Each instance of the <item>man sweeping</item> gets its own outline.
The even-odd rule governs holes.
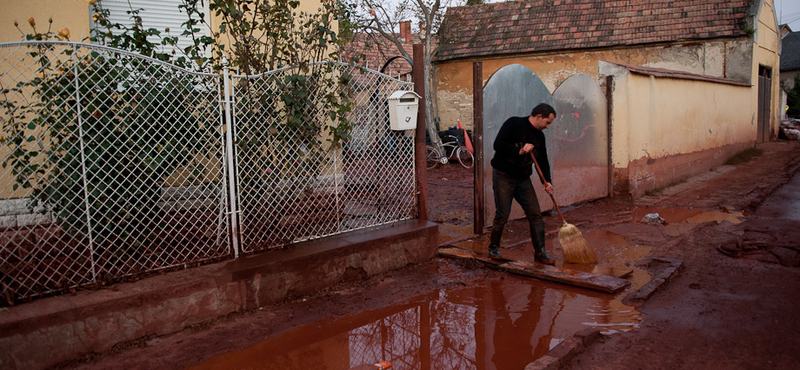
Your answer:
[[[554,265],[554,260],[550,259],[545,250],[545,223],[542,217],[540,206],[531,179],[533,162],[531,152],[538,163],[544,178],[542,179],[544,191],[552,195],[553,189],[551,182],[549,161],[547,155],[545,136],[542,130],[547,129],[557,115],[552,106],[542,103],[532,109],[530,116],[524,117],[512,117],[506,120],[501,127],[493,145],[495,154],[491,162],[493,169],[492,179],[495,201],[495,215],[492,228],[488,255],[492,258],[501,258],[500,243],[503,231],[511,212],[512,199],[516,199],[524,211],[529,223],[531,238],[533,244],[535,261],[543,264]]]

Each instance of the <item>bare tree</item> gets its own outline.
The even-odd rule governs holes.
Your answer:
[[[401,40],[401,34],[395,32],[403,21],[412,20],[413,28],[418,33],[420,42],[424,45],[424,56],[423,65],[414,68],[423,68],[425,84],[425,94],[424,107],[426,115],[426,127],[429,135],[433,140],[438,140],[438,133],[435,127],[432,94],[432,53],[434,45],[434,38],[443,18],[447,6],[463,5],[466,0],[401,0],[388,2],[384,0],[346,0],[347,5],[353,10],[350,22],[351,37],[358,42],[350,44],[370,48],[377,49],[384,55],[388,55],[393,52],[411,60],[411,56],[403,45],[405,40]],[[342,53],[357,57],[362,54],[355,47]]]

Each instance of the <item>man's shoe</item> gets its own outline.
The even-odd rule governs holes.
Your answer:
[[[546,256],[535,256],[535,262],[547,265],[555,265],[555,261]]]
[[[499,246],[496,246],[490,245],[488,249],[489,251],[489,257],[495,259],[503,258],[501,256],[501,254],[499,248]]]

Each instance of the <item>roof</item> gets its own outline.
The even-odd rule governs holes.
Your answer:
[[[440,61],[468,57],[501,55],[575,49],[597,48],[742,36],[748,35],[747,26],[750,22],[750,9],[754,0],[632,0],[628,1],[610,0],[532,0],[524,1],[473,5],[448,8],[439,35],[439,45],[435,58]]]
[[[632,73],[663,78],[671,78],[687,80],[694,80],[712,82],[747,87],[752,86],[748,83],[745,83],[725,78],[690,73],[681,71],[677,71],[668,69],[648,67],[616,63],[612,63],[626,69]]]
[[[345,60],[349,60],[350,56],[358,58],[358,65],[374,70],[380,70],[390,58],[401,55],[396,45],[390,42],[380,35],[374,34],[359,33],[343,47],[341,53]],[[396,77],[403,74],[410,73],[412,68],[410,64],[402,60],[397,60],[389,65],[384,73]],[[402,45],[408,55],[413,55],[413,46],[412,42],[419,42],[419,36],[412,33],[410,41]]]
[[[791,32],[783,36],[781,48],[780,71],[791,71],[800,69],[800,32]]]

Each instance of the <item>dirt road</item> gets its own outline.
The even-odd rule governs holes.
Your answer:
[[[800,336],[796,332],[800,325],[800,154],[798,142],[773,142],[758,146],[764,153],[751,161],[733,166],[724,166],[652,195],[637,200],[609,199],[591,203],[569,211],[566,217],[588,235],[594,232],[612,232],[653,247],[650,257],[676,258],[683,261],[683,267],[675,279],[665,284],[639,309],[646,316],[637,330],[602,337],[574,359],[561,364],[561,368],[588,369],[800,369]],[[695,223],[685,228],[654,227],[620,221],[641,217],[648,209],[677,214],[694,210],[717,210],[728,213],[742,212],[743,223],[717,222]],[[437,203],[439,207],[458,202],[460,198],[450,196],[454,188],[434,189],[432,195],[448,200]],[[453,214],[444,209],[437,212],[441,222],[458,223]],[[549,232],[553,233],[558,222],[548,221]],[[442,173],[440,177],[457,178],[452,174]]]
[[[571,361],[563,361],[560,368],[589,369],[800,369],[800,337],[796,332],[800,325],[800,252],[800,220],[791,203],[799,198],[791,186],[800,186],[800,142],[777,142],[760,145],[764,152],[754,160],[734,166],[725,166],[654,195],[635,200],[615,198],[598,201],[569,210],[564,215],[587,235],[601,239],[613,235],[647,248],[649,256],[620,256],[611,243],[592,244],[601,260],[629,258],[632,265],[655,256],[683,260],[683,266],[677,276],[662,287],[638,309],[646,315],[637,330],[605,335]],[[337,319],[406,302],[444,287],[467,287],[499,277],[502,273],[474,266],[463,266],[449,260],[438,259],[363,281],[333,287],[317,294],[252,312],[236,314],[211,324],[161,338],[146,338],[106,353],[61,366],[68,368],[93,369],[137,368],[142,369],[180,369],[234,351],[326,319]],[[440,241],[463,239],[471,233],[472,193],[470,173],[454,164],[429,172],[432,219],[441,222]],[[648,225],[631,221],[652,210],[698,217],[699,212],[738,216],[742,223],[697,220],[667,225]],[[551,240],[560,224],[550,216],[547,220]],[[524,236],[526,225],[510,225],[505,237],[512,238],[517,227]],[[560,259],[560,249],[554,246],[550,255]]]
[[[733,167],[726,166],[667,190],[662,194],[635,201],[640,206],[715,208],[744,211],[745,219],[741,224],[705,224],[653,251],[654,255],[683,259],[683,268],[677,277],[668,283],[640,308],[645,317],[639,329],[603,338],[568,364],[572,369],[800,369],[800,338],[797,334],[800,322],[800,219],[797,214],[797,204],[800,200],[800,180],[797,141],[763,144],[764,154],[752,161]]]

